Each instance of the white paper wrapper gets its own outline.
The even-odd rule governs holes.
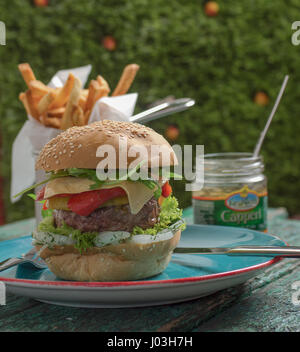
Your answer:
[[[28,116],[28,121],[26,121],[16,138],[13,144],[12,153],[11,197],[12,203],[17,201],[22,197],[13,198],[14,195],[29,187],[38,181],[34,166],[36,158],[43,146],[62,131],[42,125],[30,116]],[[106,119],[124,121],[129,121],[133,113],[138,95],[137,92],[116,97],[105,97],[98,100],[94,106],[89,119],[89,123]],[[70,72],[82,81],[82,86],[84,86],[91,71],[91,65],[81,67],[58,71],[53,77],[48,85],[52,87],[61,87],[67,79]]]

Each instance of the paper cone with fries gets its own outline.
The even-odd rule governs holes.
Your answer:
[[[34,165],[36,156],[44,145],[63,131],[73,126],[81,126],[105,119],[119,119],[128,121],[134,110],[137,98],[137,93],[127,94],[132,84],[139,67],[135,64],[130,64],[125,67],[118,83],[112,90],[107,80],[99,74],[96,78],[91,80],[87,88],[84,88],[91,70],[91,65],[65,70],[58,71],[52,78],[49,84],[45,84],[36,77],[32,68],[28,63],[22,63],[18,67],[26,85],[26,91],[19,93],[19,98],[25,109],[28,119],[24,124],[13,144],[12,161],[11,202],[17,201],[20,197],[12,198],[23,189],[30,186],[45,175],[36,175]],[[36,210],[36,217],[40,216],[40,209]]]

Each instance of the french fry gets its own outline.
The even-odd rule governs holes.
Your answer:
[[[19,71],[21,72],[22,76],[28,87],[29,89],[30,87],[30,82],[36,80],[35,76],[29,64],[27,63],[23,63],[18,65]]]
[[[22,93],[19,94],[19,100],[22,102],[28,116],[29,114],[30,116],[30,111],[26,95],[23,91]]]
[[[120,79],[115,89],[112,94],[112,96],[116,96],[126,94],[131,86],[136,75],[139,69],[139,65],[135,64],[130,64],[125,67],[122,74]]]
[[[107,87],[101,87],[98,81],[93,79],[90,83],[89,88],[89,92],[85,106],[84,113],[84,124],[87,124],[89,119],[90,114],[96,101],[102,97],[108,95]]]
[[[82,89],[81,91],[81,95],[87,98],[87,97],[89,93],[89,89]]]
[[[62,118],[62,117],[64,113],[66,108],[64,107],[60,107],[62,108],[52,109],[47,111],[47,116],[50,117],[55,117]]]
[[[101,87],[106,88],[107,90],[107,96],[110,92],[110,88],[108,82],[100,75],[98,75],[97,78],[97,80]]]
[[[27,114],[32,116],[32,114],[30,110],[30,105],[29,107],[28,99],[26,95],[26,93],[22,92],[19,95],[19,100],[22,102]],[[36,99],[34,99],[33,97],[29,100],[31,101],[31,105],[36,106]],[[29,94],[28,92],[27,94]]]
[[[61,107],[67,102],[72,90],[74,84],[75,78],[75,76],[71,73],[70,73],[67,80],[64,85],[61,89],[59,93],[57,95],[55,99],[51,104],[49,107],[51,109],[55,109]]]
[[[97,82],[99,83],[100,87],[100,88],[95,97],[95,101],[96,101],[101,98],[108,95],[110,92],[110,88],[108,83],[102,76],[98,75],[97,78]]]
[[[91,111],[92,110],[86,110],[84,113],[84,125],[87,125],[88,123],[89,118]]]
[[[27,90],[25,93],[27,104],[29,112],[30,115],[37,120],[40,121],[39,118],[40,115],[33,97],[32,94],[31,90]]]
[[[83,126],[84,124],[84,116],[83,109],[79,106],[77,106],[74,110],[72,116],[73,125],[76,126]]]
[[[83,93],[82,95],[82,90],[81,92],[79,101],[79,105],[84,111],[85,109],[87,99],[87,95],[86,97]]]
[[[39,102],[37,108],[38,106],[38,111],[40,115],[44,114],[47,110],[51,104],[55,99],[56,96],[54,92],[52,90],[45,95],[43,97]]]
[[[64,130],[69,129],[67,128],[72,127],[72,115],[74,111],[78,105],[80,97],[81,88],[81,84],[80,80],[75,77],[74,82],[74,84],[66,106],[66,109],[61,120],[61,129]]]
[[[42,123],[47,126],[64,130],[73,126],[82,126],[88,124],[90,115],[96,102],[103,97],[108,96],[111,90],[107,81],[99,74],[96,79],[91,81],[88,89],[82,89],[80,80],[70,73],[67,80],[62,88],[52,88],[37,80],[28,62],[17,65],[29,89],[25,92],[20,93],[19,98],[23,104],[27,114],[31,116]],[[111,96],[125,95],[130,88],[139,69],[138,64],[130,64],[125,67],[118,83]]]
[[[89,87],[89,92],[86,103],[85,109],[86,111],[90,110],[91,111],[95,101],[95,98],[98,93],[100,89],[100,87],[99,83],[95,80],[91,80]]]
[[[45,114],[44,114],[42,115],[41,116],[41,123],[46,126],[58,129],[62,128],[61,127],[61,118],[57,117],[50,117]]]
[[[32,92],[33,97],[41,98],[45,95],[50,91],[52,91],[55,89],[46,86],[45,84],[40,81],[36,80],[30,81],[29,86],[29,87]]]
[[[101,87],[96,93],[94,99],[94,103],[98,100],[103,97],[108,96],[108,91],[106,87]]]

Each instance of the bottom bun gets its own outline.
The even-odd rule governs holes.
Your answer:
[[[57,277],[68,280],[83,281],[123,281],[147,278],[158,274],[165,270],[171,259],[172,252],[176,247],[180,239],[181,232],[179,229],[171,239],[144,244],[130,242],[114,245],[109,245],[100,248],[96,247],[91,248],[85,251],[81,254],[73,245],[59,246],[55,246],[52,248],[43,248],[39,245],[36,246],[37,251],[41,250],[40,257],[44,259],[49,268]]]

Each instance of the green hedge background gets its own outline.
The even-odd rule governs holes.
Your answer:
[[[300,18],[300,5],[298,0],[275,1],[263,0],[217,0],[220,10],[217,17],[208,17],[204,11],[204,1],[158,0],[50,0],[48,7],[38,8],[30,0],[0,0],[0,20],[6,23],[6,46],[0,46],[0,110],[2,141],[2,154],[1,171],[5,180],[5,201],[7,223],[33,215],[33,205],[29,198],[12,205],[9,200],[10,160],[12,142],[26,119],[22,105],[18,99],[18,94],[26,88],[16,66],[22,62],[29,62],[38,78],[46,83],[57,70],[79,66],[91,63],[93,67],[92,78],[100,72],[114,88],[125,64],[134,62],[140,64],[141,68],[132,89],[139,92],[137,112],[145,108],[150,104],[169,95],[194,98],[198,104],[188,111],[154,122],[149,125],[162,134],[169,124],[177,124],[181,133],[175,143],[184,144],[205,144],[205,152],[252,151],[274,102],[285,74],[289,74],[290,78],[286,92],[263,147],[263,151],[269,183],[270,205],[275,206],[286,206],[291,214],[300,213],[300,203],[298,199],[300,191],[300,117],[300,47],[291,45],[291,24]],[[184,184],[176,181],[174,188],[182,206],[189,206],[191,194],[184,191]],[[257,91],[265,91],[270,98],[269,106],[259,106],[252,100]],[[109,51],[102,46],[102,38],[108,34],[117,40],[117,50]]]

